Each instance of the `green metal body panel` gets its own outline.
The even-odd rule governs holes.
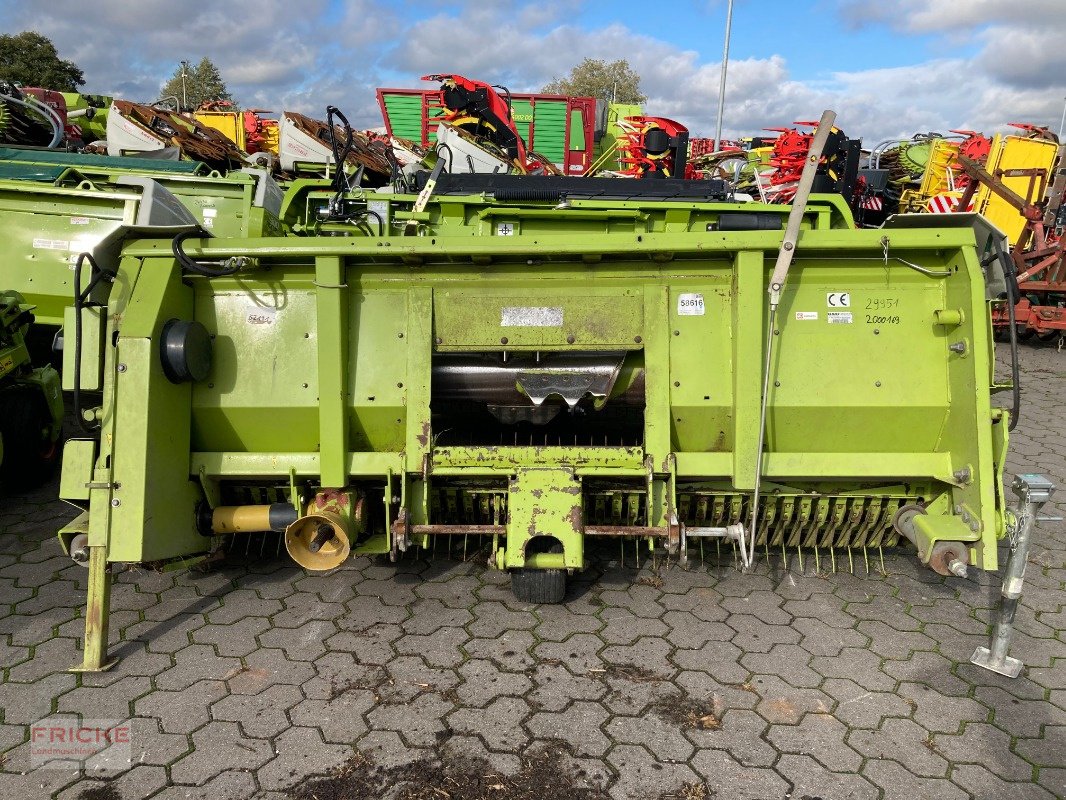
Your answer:
[[[38,148],[10,148],[0,148],[0,164],[17,164],[58,165],[84,170],[96,169],[109,173],[123,172],[186,175],[208,175],[212,172],[204,162],[184,161],[175,161],[130,157],[116,157]]]
[[[781,239],[780,231],[710,231],[718,215],[739,210],[786,214],[788,208],[725,204],[576,201],[566,210],[533,203],[499,204],[477,196],[436,198],[419,217],[409,212],[415,198],[381,195],[392,220],[416,219],[417,236],[367,235],[210,240],[191,257],[250,256],[256,267],[223,279],[181,275],[164,239],[128,242],[108,310],[101,417],[104,427],[90,477],[81,451],[65,466],[89,483],[90,539],[113,561],[151,561],[202,552],[211,545],[192,528],[195,502],[235,503],[290,496],[293,486],[360,490],[376,510],[352,552],[385,552],[404,545],[395,525],[410,525],[412,544],[428,544],[432,526],[482,526],[495,538],[497,566],[582,567],[584,529],[599,525],[627,526],[659,536],[675,520],[690,527],[746,520],[758,467],[766,500],[758,537],[760,549],[877,547],[898,542],[891,517],[903,503],[924,503],[923,541],[964,541],[976,567],[996,568],[996,541],[1005,533],[999,480],[1006,440],[1004,414],[990,407],[991,341],[983,278],[972,230],[855,230],[841,198],[820,197],[811,203],[778,317],[764,454],[756,453],[766,317],[766,286]],[[441,423],[433,366],[461,354],[611,354],[641,364],[644,392],[635,420],[572,436],[533,426],[501,427],[498,441],[460,415]],[[191,384],[170,384],[158,357],[161,328],[171,318],[196,320],[213,336],[213,366],[207,379]],[[532,536],[560,543],[563,552],[525,547]]]
[[[23,172],[22,180],[0,180],[0,241],[4,242],[0,255],[7,285],[21,292],[35,308],[38,323],[61,326],[65,309],[73,303],[73,263],[81,252],[92,252],[100,259],[102,250],[108,250],[114,258],[125,230],[136,223],[142,187],[121,184],[123,178],[147,176],[174,195],[204,229],[215,236],[242,238],[280,234],[280,191],[265,176],[235,172],[224,178],[167,172],[160,174],[71,161],[72,167],[36,165],[31,162],[0,161],[0,166]],[[56,179],[50,175],[55,169],[62,170]],[[127,159],[103,159],[109,162],[123,162]]]

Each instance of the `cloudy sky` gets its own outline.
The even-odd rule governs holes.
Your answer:
[[[326,103],[337,104],[360,127],[382,124],[373,93],[378,86],[417,87],[422,73],[455,72],[521,91],[536,90],[586,57],[629,60],[642,77],[647,112],[679,119],[699,135],[713,135],[725,20],[726,0],[614,0],[610,2],[494,0],[271,0],[207,2],[192,0],[0,0],[0,30],[9,34],[32,28],[52,38],[63,55],[85,69],[86,90],[150,102],[181,60],[213,59],[241,105],[322,115]],[[991,132],[1017,120],[1059,127],[1066,96],[1066,0],[736,0],[724,121],[725,134],[752,134],[761,128],[817,118],[824,107],[836,109],[843,130],[867,143],[922,131],[967,128]]]

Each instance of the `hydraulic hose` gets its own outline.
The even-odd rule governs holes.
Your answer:
[[[346,192],[349,188],[344,170],[344,165],[348,156],[351,152],[354,142],[354,136],[352,128],[346,117],[337,107],[330,105],[326,108],[327,118],[327,126],[336,170],[333,181],[333,190],[338,193]],[[334,117],[340,120],[344,127],[345,139],[343,147],[338,146]]]
[[[992,240],[995,253],[1003,269],[1007,291],[1007,299],[1009,330],[1009,338],[1011,353],[1012,399],[1012,408],[1007,431],[1013,431],[1019,421],[1021,400],[1020,393],[1020,368],[1018,354],[1018,345],[1016,323],[1016,305],[1021,297],[1017,282],[1017,275],[1014,262],[1009,253],[1006,252],[998,238],[993,235]]]
[[[73,389],[74,411],[77,422],[84,432],[91,435],[96,433],[100,426],[91,424],[83,417],[81,402],[81,387],[82,311],[96,286],[104,279],[112,279],[114,275],[100,268],[91,254],[86,251],[79,255],[75,265],[74,288],[75,332],[74,363],[74,385]],[[93,274],[86,288],[82,290],[81,285],[83,265],[88,260]]]
[[[203,231],[194,228],[177,234],[172,241],[172,252],[182,269],[188,272],[210,278],[221,277],[234,274],[247,265],[247,259],[243,257],[232,257],[221,261],[207,262],[194,261],[182,250],[182,243],[191,238],[203,238]]]

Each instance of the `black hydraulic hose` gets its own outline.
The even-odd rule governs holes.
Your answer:
[[[191,238],[203,238],[203,232],[195,228],[178,233],[172,241],[172,251],[175,258],[183,270],[209,278],[231,275],[237,272],[247,264],[247,259],[242,257],[232,258],[214,262],[201,262],[192,260],[182,249],[182,243]]]
[[[447,165],[447,172],[452,172],[453,158],[453,153],[451,148],[446,144],[442,144],[438,143],[436,146],[436,150],[438,157],[442,157],[442,151],[447,150],[448,154]]]
[[[377,222],[378,234],[379,237],[383,236],[385,228],[382,216],[376,212],[369,210],[365,212],[365,216],[374,218]]]
[[[113,279],[114,275],[101,269],[91,254],[85,251],[79,255],[75,265],[74,286],[75,332],[74,361],[74,385],[73,389],[74,411],[78,424],[85,433],[92,435],[99,431],[99,425],[92,425],[82,416],[81,395],[82,311],[96,286],[104,279]],[[84,290],[81,289],[82,267],[87,260],[90,264],[92,275],[88,284]]]
[[[1009,330],[1009,338],[1011,353],[1012,397],[1012,408],[1008,431],[1013,431],[1019,421],[1021,400],[1020,393],[1020,371],[1016,323],[1016,305],[1020,298],[1020,292],[1017,282],[1017,276],[1013,260],[1003,247],[998,238],[993,236],[992,241],[996,257],[999,261],[1004,273],[1007,292],[1007,299]]]
[[[330,143],[336,170],[333,181],[333,188],[335,192],[340,193],[349,189],[344,171],[344,164],[353,147],[354,141],[354,135],[351,125],[343,113],[336,106],[328,105],[326,110],[327,116],[327,127],[330,139]],[[334,117],[340,120],[344,127],[345,138],[343,147],[338,146]]]

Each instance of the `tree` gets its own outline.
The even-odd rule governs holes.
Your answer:
[[[544,87],[543,92],[571,96],[589,96],[611,102],[638,104],[644,103],[648,99],[640,90],[640,77],[630,66],[626,58],[610,62],[604,60],[586,58],[573,68],[568,77],[555,79]]]
[[[234,101],[218,69],[209,58],[205,57],[194,67],[189,67],[187,62],[182,62],[175,71],[174,75],[161,89],[161,97],[177,97],[182,107],[192,109],[199,107],[203,101]],[[183,70],[185,74],[183,87]]]
[[[25,31],[18,34],[0,34],[0,80],[59,91],[75,92],[84,81],[84,73],[74,62],[60,59],[57,50],[50,39],[34,31]]]

